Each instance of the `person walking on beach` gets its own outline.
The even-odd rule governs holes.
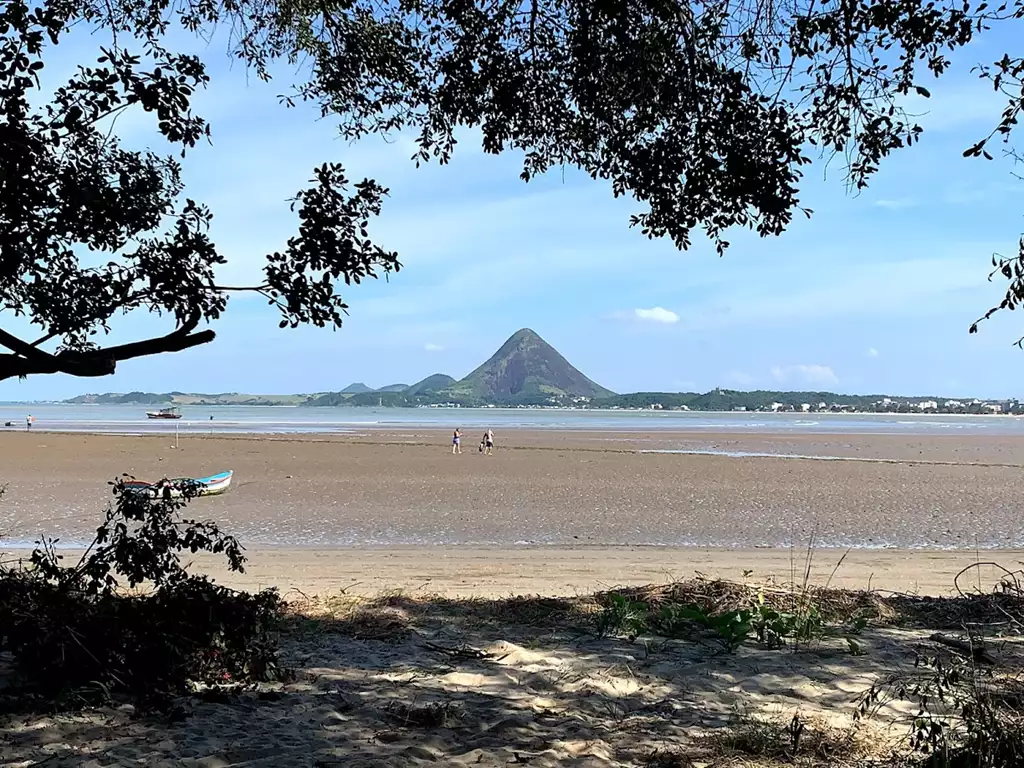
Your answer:
[[[26,429],[27,431],[31,430],[32,426],[34,422],[34,418],[31,414],[26,417]]]
[[[452,455],[461,454],[461,429],[457,428],[453,432],[452,447]]]
[[[485,450],[486,455],[492,455],[494,443],[493,442],[493,432],[490,428],[484,433],[484,438],[483,442]]]

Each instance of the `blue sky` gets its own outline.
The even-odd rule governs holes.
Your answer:
[[[970,64],[994,58],[995,47],[978,48],[958,57],[959,70],[935,85],[932,99],[912,102],[926,130],[921,144],[888,160],[868,191],[852,196],[844,186],[840,159],[810,167],[801,198],[816,214],[776,239],[736,231],[724,260],[700,237],[686,253],[627,228],[635,203],[614,199],[608,186],[568,170],[523,184],[517,155],[485,156],[467,132],[451,165],[415,168],[409,137],[349,144],[336,137],[335,125],[306,109],[287,110],[276,101],[286,81],[262,84],[225,59],[220,41],[204,50],[214,81],[196,104],[213,125],[213,145],[198,147],[184,160],[188,193],[214,210],[213,238],[230,260],[221,277],[232,284],[256,276],[264,254],[281,247],[297,226],[285,200],[305,185],[315,164],[330,160],[344,163],[354,179],[370,175],[393,190],[372,232],[381,245],[399,250],[405,268],[388,282],[372,281],[345,291],[352,313],[342,330],[278,330],[276,314],[257,299],[233,299],[213,344],[182,353],[122,363],[115,376],[97,380],[45,377],[0,383],[0,399],[49,399],[96,391],[310,392],[338,389],[357,379],[373,386],[415,381],[436,371],[462,377],[520,327],[532,327],[592,378],[615,391],[733,388],[824,389],[846,392],[1011,396],[1024,395],[1024,353],[1011,345],[1024,331],[1024,313],[1004,313],[969,336],[968,325],[1002,296],[1002,283],[986,281],[991,255],[1014,253],[1021,226],[1021,190],[1007,163],[961,159],[962,150],[994,127],[1004,103],[968,72]],[[116,326],[112,343],[168,330],[157,317],[134,316]],[[147,116],[139,114],[117,124],[127,143],[160,148]],[[49,70],[52,77],[89,46],[81,41]]]

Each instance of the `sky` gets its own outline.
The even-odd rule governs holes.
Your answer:
[[[816,212],[809,221],[799,217],[783,236],[764,240],[747,231],[730,232],[731,247],[723,259],[700,236],[686,253],[627,227],[636,202],[613,198],[609,185],[566,169],[523,184],[518,155],[485,156],[474,133],[466,131],[450,165],[415,167],[410,137],[348,143],[338,137],[335,123],[305,108],[287,109],[277,102],[288,79],[262,84],[224,56],[223,41],[192,43],[208,63],[213,82],[196,100],[196,111],[212,122],[213,144],[196,148],[184,160],[187,195],[213,208],[213,239],[230,261],[219,277],[231,284],[256,277],[265,254],[281,247],[298,225],[286,200],[306,185],[316,164],[342,162],[352,178],[373,177],[392,190],[371,233],[382,246],[398,250],[405,268],[389,278],[345,289],[350,315],[341,330],[279,330],[275,311],[254,297],[232,299],[213,343],[184,352],[120,363],[114,376],[89,380],[54,375],[0,383],[0,400],[58,399],[88,392],[161,391],[288,393],[338,390],[357,380],[372,386],[414,382],[437,371],[460,378],[486,359],[514,330],[531,327],[591,378],[614,391],[706,391],[713,388],[824,389],[838,392],[995,397],[1024,396],[1024,353],[1012,345],[1024,332],[1024,313],[1001,313],[970,336],[968,326],[1003,296],[1005,283],[987,280],[993,253],[1014,254],[1021,229],[1021,184],[1007,162],[964,159],[961,151],[992,130],[1005,103],[969,72],[971,65],[1000,57],[1000,39],[994,37],[956,56],[954,71],[933,85],[931,98],[907,102],[926,130],[920,144],[888,159],[867,190],[854,195],[845,187],[840,159],[809,167],[800,199]],[[170,331],[165,319],[135,314],[116,323],[110,344]],[[162,148],[147,114],[119,120],[118,130],[128,145]],[[90,55],[96,42],[78,37],[47,61],[52,79]]]

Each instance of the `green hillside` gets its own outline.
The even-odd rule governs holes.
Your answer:
[[[540,402],[550,398],[597,398],[613,396],[614,393],[590,380],[536,333],[529,329],[522,329],[511,336],[490,359],[467,376],[442,392],[457,402],[489,402],[510,404]]]
[[[404,391],[405,395],[412,397],[434,393],[448,388],[456,383],[456,379],[445,374],[435,373],[412,385]]]

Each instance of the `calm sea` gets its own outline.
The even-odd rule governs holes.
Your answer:
[[[0,429],[24,429],[26,415],[35,416],[35,430],[129,434],[195,432],[271,434],[334,433],[355,433],[413,427],[441,428],[548,429],[620,431],[648,431],[659,430],[723,432],[733,431],[802,434],[941,434],[1024,435],[1024,418],[1003,416],[942,416],[938,415],[709,413],[649,411],[601,411],[483,408],[479,409],[391,408],[315,408],[295,406],[183,406],[183,418],[178,421],[147,419],[145,406],[38,404],[4,404],[0,406]]]

